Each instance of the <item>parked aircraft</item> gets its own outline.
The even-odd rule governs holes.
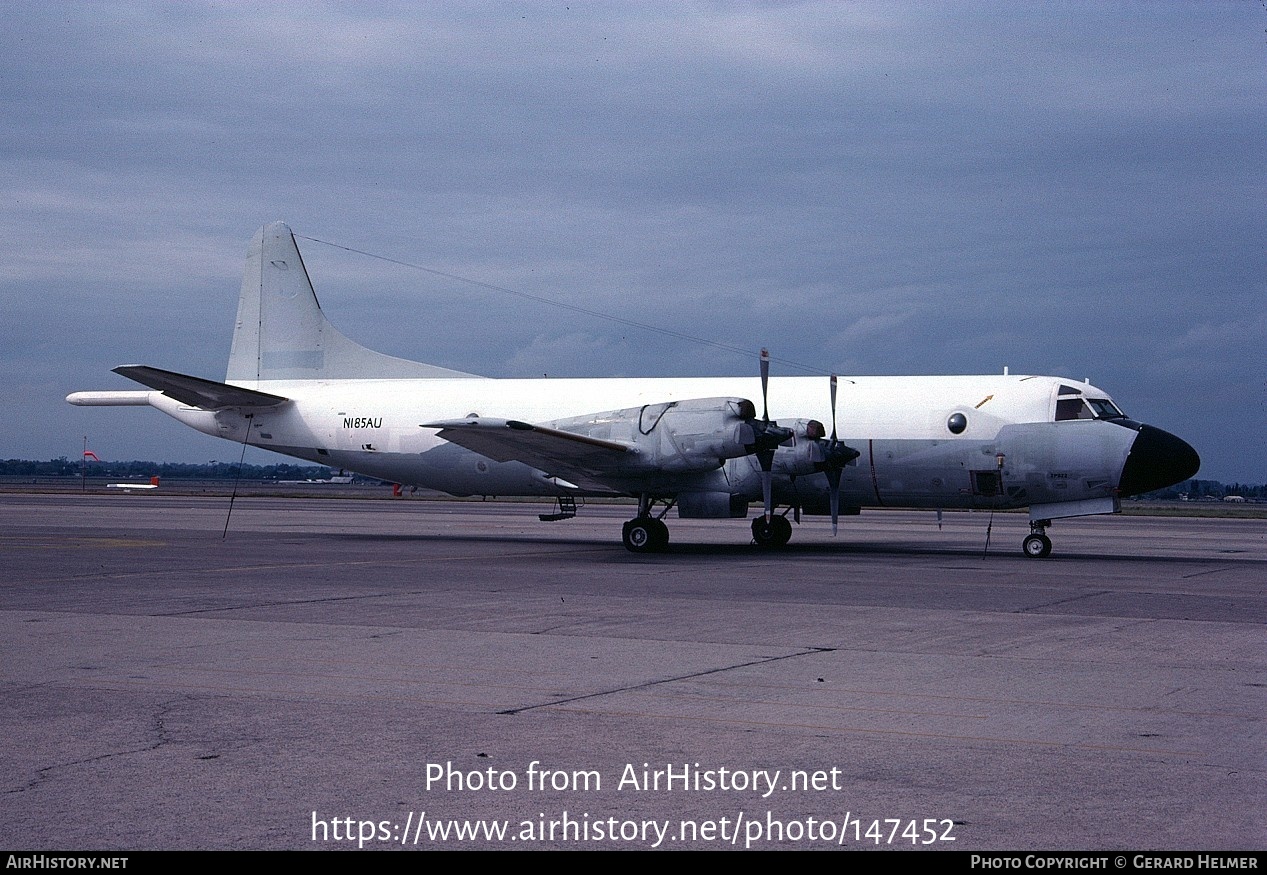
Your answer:
[[[279,221],[261,228],[249,246],[227,374],[223,383],[138,364],[113,369],[148,390],[75,392],[66,399],[77,406],[151,406],[204,433],[386,480],[464,495],[539,496],[558,500],[557,519],[574,515],[578,497],[615,494],[638,498],[638,513],[623,526],[623,544],[633,552],[660,551],[669,541],[666,513],[675,506],[680,518],[746,518],[754,501],[764,505],[750,527],[755,544],[784,546],[801,514],[837,517],[868,507],[1030,509],[1030,531],[1022,545],[1025,556],[1046,557],[1052,549],[1046,530],[1053,519],[1119,512],[1121,498],[1173,485],[1197,473],[1199,455],[1180,437],[1127,418],[1105,392],[1085,382],[1035,375],[892,377],[771,377],[763,350],[759,377],[643,379],[490,379],[382,354],[359,345],[336,330],[323,315],[290,228]]]
[[[113,483],[107,484],[106,488],[111,489],[120,489],[129,492],[136,490],[153,490],[159,488],[159,476],[152,476],[149,481],[144,483],[138,482],[133,482]]]

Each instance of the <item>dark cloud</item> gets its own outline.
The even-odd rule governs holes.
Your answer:
[[[260,224],[281,217],[303,234],[747,349],[767,345],[788,360],[856,373],[1021,371],[1090,376],[1133,414],[1192,438],[1211,477],[1264,481],[1263,312],[1262,34],[1267,16],[1256,4],[1016,4],[452,5],[91,4],[13,5],[0,32],[0,291],[5,305],[4,401],[31,413],[23,433],[7,433],[0,456],[74,455],[85,430],[133,448],[122,453],[194,460],[226,451],[154,413],[70,409],[60,398],[69,390],[123,385],[107,368],[135,360],[216,377],[223,372],[245,243]],[[752,360],[300,240],[327,312],[349,335],[393,353],[496,376],[747,372]]]

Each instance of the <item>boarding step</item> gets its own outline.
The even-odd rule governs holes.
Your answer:
[[[564,495],[557,498],[557,505],[558,509],[556,512],[547,514],[539,514],[539,519],[544,522],[548,522],[557,521],[574,518],[577,514],[577,506],[575,498],[570,495]]]

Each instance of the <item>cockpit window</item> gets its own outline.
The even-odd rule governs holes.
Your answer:
[[[1087,403],[1095,413],[1096,418],[1105,419],[1109,419],[1124,418],[1124,414],[1110,401],[1106,399],[1087,399]]]
[[[1056,405],[1055,421],[1063,421],[1081,419],[1091,419],[1095,418],[1094,414],[1082,398],[1058,398]]]
[[[1057,397],[1055,421],[1063,421],[1079,419],[1118,419],[1125,418],[1124,414],[1110,401],[1106,399],[1093,399]]]

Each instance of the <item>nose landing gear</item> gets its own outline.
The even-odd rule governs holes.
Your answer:
[[[1046,526],[1051,524],[1050,520],[1031,521],[1031,534],[1024,539],[1022,549],[1024,555],[1030,558],[1045,558],[1050,555],[1052,548],[1051,540],[1045,533]]]

